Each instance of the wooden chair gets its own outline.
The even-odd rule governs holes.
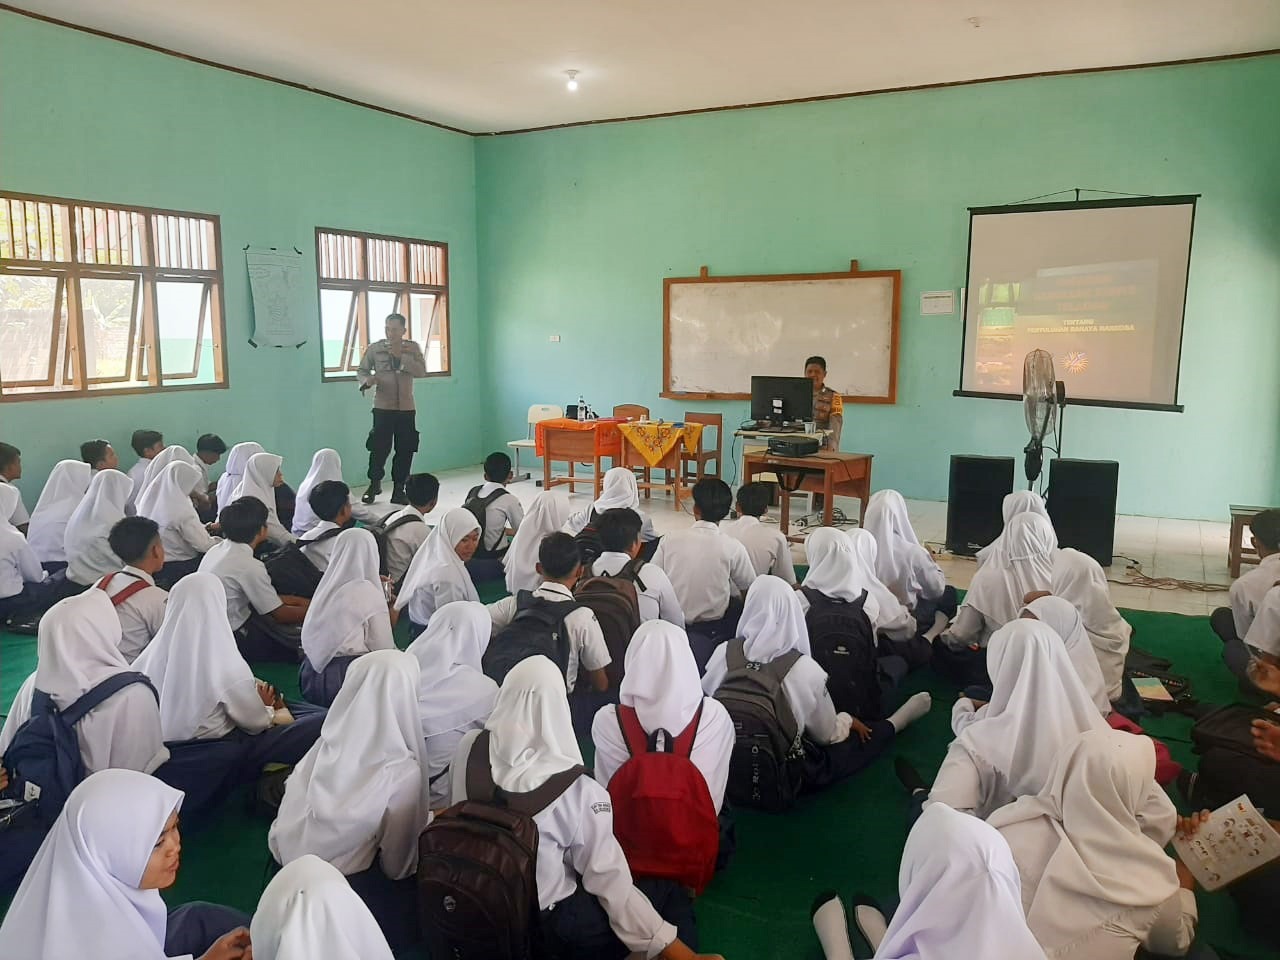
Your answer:
[[[683,478],[686,483],[691,479],[700,480],[707,476],[722,478],[723,414],[710,414],[685,411],[684,422],[702,424],[704,429],[699,440],[698,450],[694,453],[683,452],[681,459]],[[715,444],[714,449],[703,448],[707,441],[707,431],[712,426],[715,430]],[[716,464],[714,472],[706,469],[706,464],[713,460]]]
[[[613,418],[636,420],[649,418],[649,410],[646,406],[638,404],[623,404],[613,406]],[[652,470],[646,466],[632,470],[637,474],[638,485],[644,490],[645,499],[651,499]]]

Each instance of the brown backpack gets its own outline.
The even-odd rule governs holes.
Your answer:
[[[639,577],[639,571],[645,564],[644,560],[635,557],[613,576],[594,576],[580,581],[573,592],[577,605],[592,610],[600,626],[611,661],[605,668],[611,690],[617,690],[623,677],[625,658],[629,643],[642,622],[639,610],[639,595],[646,587]]]

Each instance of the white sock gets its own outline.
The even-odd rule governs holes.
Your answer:
[[[857,905],[854,911],[855,920],[860,931],[867,940],[873,951],[877,951],[887,932],[887,922],[883,914],[873,907],[865,905]]]
[[[855,960],[847,927],[847,919],[843,904],[839,897],[833,897],[813,913],[813,923],[826,960]]]
[[[891,715],[887,719],[894,727],[896,732],[900,732],[913,722],[924,716],[931,710],[932,701],[929,692],[921,692],[910,697]]]

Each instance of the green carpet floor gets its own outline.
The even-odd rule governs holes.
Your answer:
[[[905,797],[892,772],[891,754],[896,751],[916,764],[929,779],[938,768],[950,740],[949,705],[955,694],[926,670],[917,672],[907,681],[906,694],[928,689],[936,698],[933,713],[904,732],[892,750],[858,776],[819,795],[803,798],[795,810],[783,817],[738,811],[738,851],[729,870],[717,877],[697,906],[702,949],[724,954],[730,960],[815,960],[822,957],[809,920],[809,906],[816,892],[833,888],[846,895],[861,891],[880,897],[896,896],[898,866],[905,839]],[[198,898],[220,902],[252,912],[264,884],[267,822],[247,815],[244,803],[234,802],[200,830],[184,832],[183,864],[177,885],[165,895],[172,905]],[[1221,646],[1204,617],[1125,611],[1139,646],[1174,660],[1177,673],[1193,678],[1193,693],[1205,703],[1238,700],[1235,683],[1220,661]],[[1262,960],[1277,954],[1241,931],[1233,901],[1226,894],[1200,894],[1201,936],[1224,957]],[[6,709],[35,662],[35,638],[0,634],[0,709]],[[1189,740],[1190,719],[1179,716],[1147,719],[1146,730],[1166,742],[1176,759],[1195,768]],[[280,665],[261,665],[257,674],[296,696],[296,669]],[[398,630],[402,647],[408,637]],[[491,590],[484,600],[500,596]]]

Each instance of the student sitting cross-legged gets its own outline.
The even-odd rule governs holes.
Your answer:
[[[469,572],[476,583],[502,579],[504,574],[502,560],[508,548],[508,538],[517,532],[525,515],[519,499],[505,489],[513,477],[510,457],[498,451],[489,455],[484,462],[484,483],[469,490],[463,507],[475,513],[482,526],[480,541],[474,555],[467,565]]]
[[[90,465],[74,460],[62,460],[54,466],[31,515],[27,533],[27,539],[33,552],[46,571],[52,574],[65,569],[67,565],[65,546],[65,532],[68,521],[86,494],[92,475]],[[0,524],[5,510],[0,506]]]
[[[770,485],[762,482],[751,482],[740,487],[736,496],[737,519],[723,521],[720,526],[723,532],[740,541],[746,548],[757,575],[774,575],[793,585],[796,581],[790,545],[780,529],[767,525],[763,521],[768,512],[770,497]]]
[[[151,519],[159,526],[161,539],[165,552],[165,562],[156,579],[166,587],[170,587],[183,577],[197,570],[202,558],[217,543],[201,521],[192,497],[201,482],[201,475],[195,466],[183,462],[173,462],[164,467],[140,497],[137,505],[138,515]]]
[[[322,483],[333,481],[342,482],[343,478],[341,457],[336,450],[325,448],[315,452],[309,471],[295,494],[296,505],[291,526],[292,532],[300,538],[320,522],[331,518],[317,513],[311,505],[310,494]],[[352,517],[364,523],[372,523],[378,519],[379,513],[350,495],[350,491],[347,487]]]
[[[642,520],[641,540],[646,545],[645,552],[647,560],[652,558],[648,553],[649,545],[659,539],[651,521],[640,509],[638,486],[634,472],[630,468],[614,467],[605,473],[602,479],[601,494],[591,505],[570,515],[561,529],[570,535],[577,536],[586,528],[593,525],[593,520],[605,511],[611,509],[631,509],[640,513]]]
[[[160,629],[164,617],[167,592],[156,585],[155,578],[165,564],[165,554],[158,525],[148,517],[124,517],[111,528],[108,545],[124,564],[123,568],[112,571],[98,581],[94,588],[110,598],[121,627],[120,651],[125,660],[131,663],[143,652]]]
[[[62,577],[51,580],[26,539],[7,519],[9,510],[18,497],[18,491],[9,485],[0,485],[0,625],[12,618],[27,616],[41,611],[55,601],[63,581]]]
[[[415,555],[425,542],[430,532],[424,517],[434,510],[438,501],[439,480],[431,473],[417,473],[409,475],[404,486],[404,493],[409,502],[402,509],[388,517],[383,524],[388,576],[393,584],[401,584]]]
[[[296,539],[282,523],[278,511],[277,489],[285,483],[281,470],[283,458],[274,454],[263,452],[250,457],[245,467],[243,478],[232,493],[233,500],[248,497],[257,498],[267,509],[268,513],[266,541],[278,547],[292,542]]]
[[[133,493],[134,512],[137,513],[137,505],[147,493],[162,471],[171,463],[180,462],[194,467],[196,463],[195,459],[182,445],[171,445],[165,447],[162,451],[149,461],[140,484]]]
[[[920,542],[911,524],[903,496],[895,490],[881,490],[872,495],[867,505],[864,529],[873,536],[877,545],[876,576],[914,616],[919,627],[926,630],[933,626],[936,613],[940,612],[949,618],[955,615],[957,607],[956,590],[946,584],[945,576],[930,552]]]
[[[20,492],[13,485],[13,481],[22,478],[21,450],[11,444],[0,442],[0,485],[9,487],[18,492],[18,496],[2,519],[9,523],[25,535],[28,530],[29,515],[26,509]]]
[[[344,530],[352,526],[353,522],[350,488],[340,480],[327,480],[315,485],[309,492],[307,498],[308,509],[318,520],[298,537],[298,547],[306,558],[322,573],[326,570],[336,545],[336,537]]]
[[[144,485],[145,475],[153,460],[166,448],[161,432],[149,429],[139,429],[134,431],[131,437],[131,446],[138,459],[127,473],[132,485],[128,500],[128,510],[132,511]]]
[[[590,574],[596,577],[619,577],[632,581],[635,586],[641,621],[661,619],[683,629],[686,622],[673,587],[665,572],[655,564],[644,562],[640,557],[642,520],[639,514],[632,510],[623,508],[608,510],[598,516],[597,529],[603,551],[592,567]]]
[[[1244,683],[1249,683],[1246,673],[1250,658],[1243,639],[1249,631],[1268,591],[1280,581],[1280,509],[1270,509],[1256,514],[1249,522],[1251,543],[1259,558],[1257,566],[1243,573],[1230,585],[1229,606],[1215,609],[1210,618],[1210,625],[1224,643],[1223,658],[1231,672]]]
[[[234,491],[243,479],[249,459],[255,454],[264,452],[264,448],[258,442],[246,441],[234,445],[228,454],[225,468],[216,485],[216,504],[219,511],[234,500]]]
[[[124,474],[111,468],[95,473],[85,495],[68,520],[64,536],[64,547],[68,562],[67,579],[82,589],[93,585],[97,580],[119,568],[120,560],[110,547],[108,536],[115,523],[124,517],[126,504],[131,488],[131,480]]]
[[[216,506],[215,485],[209,478],[209,468],[216,465],[228,449],[221,437],[215,434],[207,433],[198,437],[195,449],[194,465],[200,470],[201,478],[196,504],[202,521],[211,522],[216,520]]]
[[[356,660],[323,723],[320,737],[289,775],[280,809],[268,835],[268,845],[276,862],[284,866],[310,853],[337,867],[371,911],[392,948],[398,950],[418,939],[414,874],[418,864],[418,838],[430,819],[426,755],[418,713],[419,665],[414,656],[395,650],[378,650]]]
[[[426,626],[435,610],[447,603],[459,600],[479,601],[479,596],[465,565],[474,553],[480,537],[480,526],[475,516],[465,509],[455,508],[446,512],[441,521],[431,532],[413,559],[406,573],[395,604],[397,610],[408,609],[411,624],[410,635],[416,637]]]
[[[378,551],[373,535],[365,529],[350,529],[336,537],[334,553],[306,613],[301,637],[304,656],[299,672],[299,687],[303,697],[313,704],[327,707],[333,702],[352,663],[361,656],[375,650],[395,650],[392,630],[399,615],[388,602],[378,570]]]
[[[523,590],[534,590],[539,584],[541,579],[537,573],[538,551],[544,538],[564,527],[570,515],[570,506],[567,498],[553,491],[544,491],[536,497],[503,558],[507,589],[513,595]]]

